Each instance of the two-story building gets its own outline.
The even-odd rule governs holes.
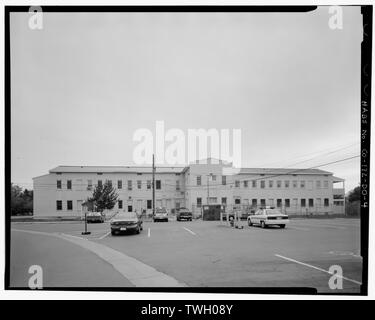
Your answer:
[[[254,208],[266,205],[278,207],[283,211],[294,215],[309,214],[344,214],[344,180],[334,177],[332,173],[318,169],[296,169],[242,168],[233,174],[228,174],[225,169],[231,168],[231,164],[222,161],[209,159],[205,161],[198,161],[185,167],[157,167],[155,174],[155,207],[164,207],[171,211],[180,207],[186,207],[199,215],[204,204],[221,204],[230,211],[234,206],[242,208]],[[34,216],[78,216],[82,214],[82,203],[91,196],[95,186],[109,180],[117,190],[119,196],[114,211],[123,211],[152,212],[152,167],[122,166],[59,166],[50,170],[48,174],[34,178]],[[341,184],[340,188],[333,188],[337,183]]]

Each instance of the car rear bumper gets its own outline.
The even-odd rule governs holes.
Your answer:
[[[134,225],[121,225],[111,226],[111,231],[124,232],[129,231],[133,231],[137,229],[138,229],[138,225],[136,224]]]
[[[284,225],[289,223],[289,219],[273,219],[271,220],[265,220],[265,224],[268,225],[280,225],[280,224]]]
[[[177,218],[182,219],[190,219],[188,220],[192,219],[192,216],[190,215],[181,215]]]

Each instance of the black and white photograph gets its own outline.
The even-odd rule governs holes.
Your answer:
[[[364,54],[371,56],[371,32],[364,29],[364,7],[354,5],[274,7],[149,7],[62,7],[8,7],[8,68],[9,95],[5,106],[9,132],[9,179],[6,183],[8,234],[6,284],[7,290],[68,290],[251,293],[255,290],[266,293],[276,292],[327,295],[362,295],[367,293],[368,216],[369,148],[362,143],[369,142],[369,127],[370,103],[371,83],[364,92],[364,76],[371,74],[371,62],[363,69]]]

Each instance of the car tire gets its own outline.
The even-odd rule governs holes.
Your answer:
[[[283,225],[279,225],[280,228],[285,228],[285,224],[281,224]]]
[[[261,228],[265,228],[266,226],[264,221],[261,221],[260,226],[261,224]]]
[[[251,219],[248,219],[248,226],[252,226],[253,224],[251,221]]]
[[[115,231],[111,231],[111,235],[114,236],[116,234]]]

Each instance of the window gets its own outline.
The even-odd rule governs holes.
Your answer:
[[[316,182],[316,188],[319,189],[321,188],[321,181],[319,180],[317,181]]]
[[[201,184],[201,176],[197,176],[197,185],[200,186]]]
[[[212,175],[212,181],[216,181],[216,175]]]
[[[72,188],[72,181],[71,180],[67,180],[67,189],[71,190]]]
[[[257,188],[257,181],[255,180],[252,181],[252,186],[253,188]]]
[[[141,189],[142,185],[142,181],[141,180],[137,180],[137,188],[140,189]]]
[[[255,206],[256,208],[257,204],[257,199],[252,199],[252,206]]]
[[[151,180],[147,180],[147,189],[150,190],[151,188]]]
[[[298,182],[295,180],[293,180],[293,188],[297,188],[298,186]]]
[[[324,201],[324,206],[327,207],[329,206],[329,198],[325,198]]]
[[[62,211],[62,201],[61,200],[57,200],[56,203],[56,209],[60,211],[61,209]]]
[[[260,186],[261,188],[265,188],[265,181],[263,180],[260,181]]]
[[[101,187],[102,185],[102,180],[98,180],[98,186]]]
[[[273,188],[273,180],[269,180],[269,188]]]
[[[202,205],[202,199],[203,198],[199,197],[197,199],[197,207],[201,207]]]
[[[323,187],[326,189],[328,189],[328,181],[326,180],[325,179]]]
[[[156,189],[159,190],[161,189],[161,180],[156,180]]]
[[[132,212],[133,210],[133,206],[132,205],[128,205],[128,212]]]
[[[222,185],[226,185],[226,176],[223,175],[222,178]]]
[[[274,199],[268,199],[268,205],[270,206],[274,206]]]
[[[292,205],[295,209],[297,207],[298,203],[298,199],[297,198],[293,198],[292,201]]]
[[[118,180],[117,186],[118,184],[118,189],[122,189],[122,180]]]
[[[67,210],[72,210],[73,208],[73,202],[70,200],[68,200],[67,203]]]
[[[178,180],[176,180],[176,190],[179,191],[180,189],[180,181]]]
[[[266,200],[265,199],[261,199],[260,202],[261,206],[265,206],[266,204]]]
[[[92,190],[92,183],[93,185],[92,180],[88,180],[87,189],[88,190]]]
[[[290,199],[285,199],[285,207],[290,207]]]
[[[128,190],[132,190],[132,180],[128,180],[127,182],[128,186],[127,188]]]
[[[122,200],[118,200],[118,208],[121,209],[123,208],[123,201]]]
[[[306,199],[301,199],[301,207],[306,207]]]
[[[147,209],[152,209],[152,200],[147,200]]]
[[[107,180],[108,185],[111,187],[112,187],[112,180]]]
[[[243,181],[244,183],[244,187],[247,188],[248,188],[248,181],[247,180]]]
[[[97,175],[102,175],[103,173],[98,172]]]
[[[287,180],[283,183],[285,183],[285,188],[289,188],[289,181]]]
[[[221,200],[222,205],[226,205],[227,203],[227,198],[226,197],[222,197]]]
[[[236,206],[237,205],[241,204],[241,199],[240,198],[236,198],[235,201]]]
[[[212,204],[216,204],[217,202],[217,198],[215,197],[210,197],[209,199],[209,203]]]
[[[302,180],[300,182],[300,186],[303,190],[305,187],[305,182],[306,181]]]
[[[309,199],[309,207],[314,207],[314,199]]]
[[[281,188],[282,183],[281,180],[278,180],[277,183],[277,188]]]
[[[62,184],[61,180],[57,180],[57,189],[61,189],[62,188]]]
[[[235,180],[235,187],[238,188],[240,187],[240,181],[239,180]]]
[[[282,199],[277,199],[277,206],[278,208],[282,207]]]

